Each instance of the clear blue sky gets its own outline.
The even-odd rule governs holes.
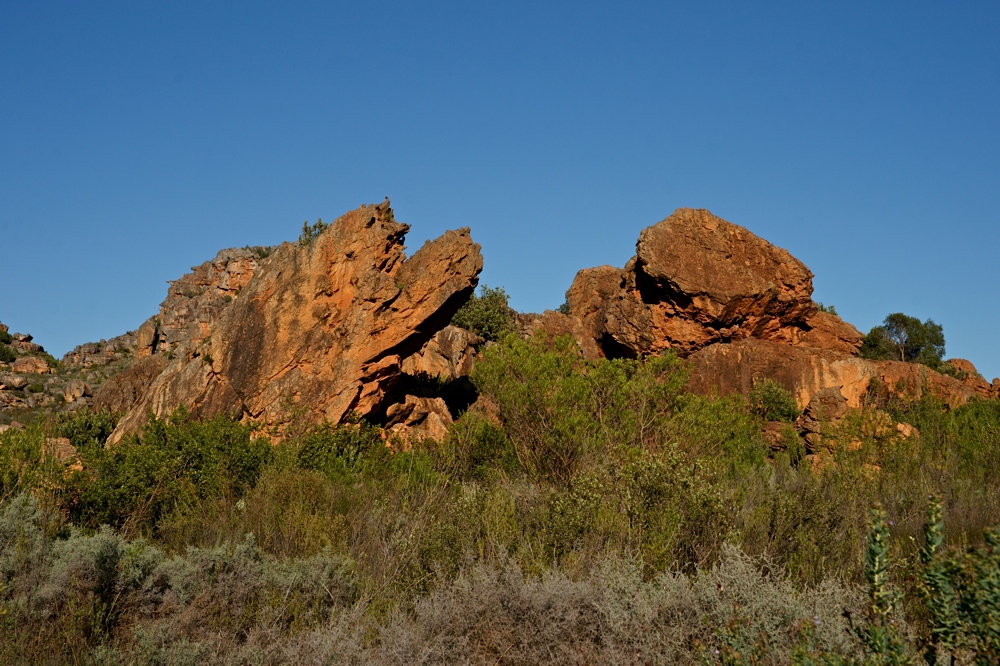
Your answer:
[[[20,2],[0,1],[0,320],[34,337],[57,357],[78,343],[122,334],[155,313],[170,280],[226,247],[296,239],[303,221],[330,218],[390,195],[399,220],[411,223],[410,248],[450,228],[469,225],[486,258],[483,282],[506,288],[519,311],[558,307],[578,268],[627,262],[640,230],[682,207],[704,207],[791,251],[815,272],[816,299],[832,305],[864,332],[894,310],[943,324],[949,355],[970,358],[989,379],[1000,374],[1000,272],[1000,2],[494,2],[414,3]]]

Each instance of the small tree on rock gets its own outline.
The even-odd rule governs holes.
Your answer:
[[[862,357],[877,360],[895,360],[920,363],[936,368],[941,364],[945,351],[945,340],[942,327],[929,319],[923,322],[916,318],[900,313],[894,313],[887,316],[882,325],[873,327],[864,338],[860,353]]]

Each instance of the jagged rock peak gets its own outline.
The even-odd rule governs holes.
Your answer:
[[[259,264],[236,298],[225,303],[215,320],[207,323],[206,335],[181,342],[175,356],[122,421],[115,436],[139,428],[148,409],[161,416],[183,404],[198,417],[232,412],[279,428],[301,411],[309,420],[340,420],[351,410],[364,416],[385,408],[386,393],[401,376],[401,360],[414,353],[449,322],[452,315],[474,292],[483,263],[479,245],[473,242],[468,228],[450,231],[420,248],[414,255],[406,259],[403,241],[409,226],[396,221],[388,200],[380,205],[365,205],[340,217],[318,235],[302,243],[284,243]]]

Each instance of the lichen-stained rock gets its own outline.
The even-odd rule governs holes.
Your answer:
[[[840,352],[856,356],[861,348],[863,336],[854,325],[842,320],[839,316],[820,311],[805,319],[800,325],[782,328],[774,338],[796,346],[803,346]]]
[[[544,336],[551,340],[567,336],[572,337],[576,342],[584,358],[588,360],[596,360],[604,356],[603,351],[592,335],[587,322],[577,316],[563,314],[552,310],[548,310],[540,314],[529,313],[518,315],[518,323],[521,334],[525,337],[540,335]]]
[[[13,361],[11,368],[14,373],[25,374],[43,374],[49,372],[49,366],[45,360],[36,356],[22,356]]]
[[[851,407],[859,407],[871,377],[875,375],[876,367],[871,362],[855,357],[833,351],[794,346],[769,340],[747,339],[732,343],[713,344],[689,356],[691,375],[687,386],[694,392],[705,395],[715,392],[721,395],[736,393],[748,395],[755,382],[766,378],[774,381],[793,394],[800,408],[804,408],[815,394],[828,387],[843,387],[842,392]]]
[[[205,340],[179,346],[175,357],[121,422],[111,441],[141,427],[148,409],[160,417],[183,405],[201,418],[228,412],[272,426],[281,426],[302,409],[311,421],[339,421],[351,410],[365,416],[380,408],[388,390],[399,379],[401,360],[416,352],[445,325],[475,289],[483,263],[479,245],[471,240],[468,228],[447,232],[406,259],[402,240],[409,227],[396,221],[387,202],[376,206],[364,206],[339,218],[307,245],[285,243],[262,261],[237,298],[223,308]]]

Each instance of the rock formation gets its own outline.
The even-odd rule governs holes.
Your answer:
[[[635,257],[621,270],[608,266],[580,271],[566,295],[571,315],[578,317],[606,355],[638,355],[672,349],[683,357],[713,343],[737,341],[748,338],[781,341],[792,345],[819,346],[851,353],[860,347],[861,333],[835,316],[820,312],[812,299],[812,273],[788,252],[704,210],[678,209],[669,217],[641,232]]]
[[[162,417],[182,405],[201,418],[227,412],[280,428],[302,409],[310,420],[340,421],[350,411],[366,415],[387,412],[390,390],[401,378],[403,360],[420,350],[443,327],[474,290],[483,264],[479,246],[471,241],[468,229],[447,232],[406,259],[402,240],[409,227],[396,221],[387,201],[379,206],[364,206],[339,218],[309,243],[282,244],[265,258],[241,264],[234,282],[231,255],[224,263],[231,282],[223,286],[214,267],[195,277],[194,287],[205,288],[191,299],[210,292],[222,302],[210,317],[185,315],[179,328],[187,333],[173,339],[165,320],[158,330],[164,341],[175,345],[171,361],[122,420],[112,440],[141,426],[149,410]],[[182,280],[171,286],[174,295]]]
[[[858,406],[873,379],[897,393],[917,398],[928,389],[952,405],[962,404],[973,396],[1000,397],[1000,382],[986,383],[968,362],[954,361],[953,366],[967,377],[963,381],[916,364],[870,361],[858,357],[862,336],[856,328],[835,315],[821,311],[812,300],[812,272],[788,252],[704,210],[678,209],[670,217],[640,232],[636,254],[623,269],[605,266],[579,271],[567,294],[569,316],[552,312],[521,319],[524,331],[541,330],[551,335],[572,334],[586,357],[631,357],[670,350],[691,361],[692,376],[689,387],[698,393],[748,393],[757,379],[770,378],[792,391],[801,407],[807,406],[814,395],[834,386],[852,407]]]

